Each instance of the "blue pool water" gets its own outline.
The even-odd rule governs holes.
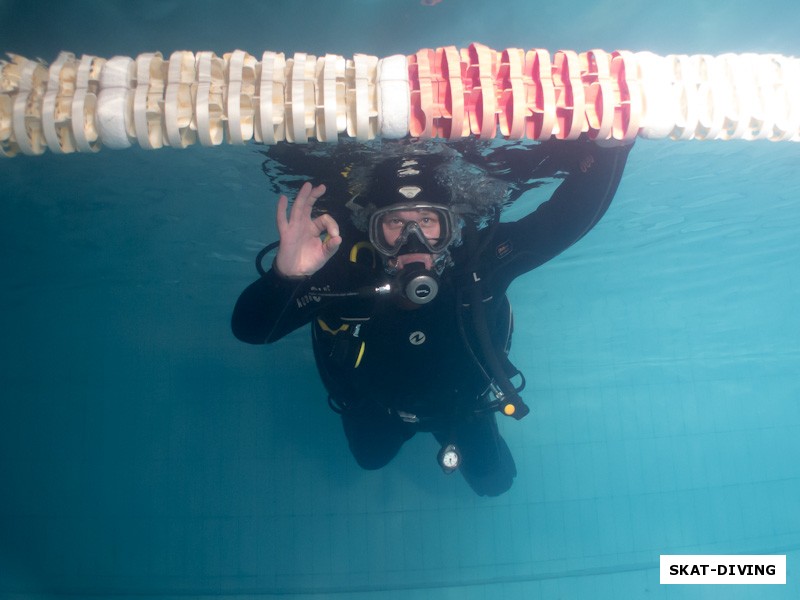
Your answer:
[[[639,141],[634,149],[616,200],[602,222],[580,243],[511,287],[517,327],[512,357],[529,378],[525,398],[534,410],[525,420],[500,422],[520,470],[512,491],[495,499],[477,498],[458,476],[444,477],[435,462],[436,444],[429,436],[416,436],[383,471],[365,472],[356,467],[315,373],[307,331],[299,331],[272,347],[246,347],[229,334],[230,311],[240,290],[254,278],[253,255],[276,234],[271,221],[275,199],[261,170],[259,147],[146,151],[104,151],[96,155],[0,160],[0,597],[249,597],[423,599],[797,598],[800,551],[800,269],[800,145],[785,143]],[[33,3],[0,1],[0,48],[52,60],[61,49],[105,55],[188,49],[389,54],[444,44],[588,49],[593,47],[670,52],[772,51],[795,55],[799,8],[789,2],[730,2],[725,12],[694,4],[577,2],[573,11],[542,3],[447,0],[432,8],[406,1],[194,3],[175,2],[63,2],[44,11]],[[660,586],[658,568],[660,554],[786,554],[787,586]]]

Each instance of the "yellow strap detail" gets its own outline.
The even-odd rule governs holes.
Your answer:
[[[349,330],[349,324],[343,324],[335,330],[328,326],[321,318],[317,318],[317,323],[322,330],[330,334],[335,335],[341,332]]]
[[[366,249],[370,253],[372,260],[372,267],[374,268],[376,265],[376,260],[375,251],[370,242],[366,241],[362,241],[354,245],[351,249],[350,253],[349,258],[351,262],[356,263],[357,261],[359,252]]]
[[[360,364],[364,354],[365,350],[365,342],[362,342],[358,356],[356,360],[354,368],[358,368]]]

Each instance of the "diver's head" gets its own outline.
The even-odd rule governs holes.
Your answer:
[[[398,271],[412,263],[423,263],[426,269],[441,272],[448,263],[450,247],[458,230],[457,219],[450,209],[443,205],[423,203],[402,203],[377,210],[371,215],[369,233],[370,241],[379,253],[384,257],[387,270]]]
[[[422,264],[425,269],[439,274],[452,262],[449,249],[460,241],[462,219],[451,209],[451,190],[436,177],[436,168],[442,162],[439,156],[415,156],[390,159],[377,166],[373,176],[373,183],[359,201],[370,208],[368,232],[370,241],[383,258],[387,273],[395,274],[410,265]]]

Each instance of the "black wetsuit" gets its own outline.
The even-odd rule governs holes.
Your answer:
[[[442,444],[453,442],[461,449],[463,476],[478,494],[496,495],[508,490],[516,473],[511,454],[498,432],[494,413],[475,411],[485,404],[488,384],[486,361],[471,324],[466,278],[479,273],[488,328],[497,354],[503,356],[510,346],[511,316],[505,292],[513,279],[553,258],[587,233],[604,214],[615,194],[630,147],[601,148],[589,143],[574,144],[562,169],[569,173],[550,199],[522,219],[479,230],[465,230],[465,243],[451,251],[455,265],[443,272],[438,296],[430,303],[414,309],[403,308],[394,299],[376,296],[338,298],[318,296],[314,292],[338,293],[374,287],[387,279],[380,259],[364,239],[346,235],[336,255],[317,273],[305,281],[286,280],[271,269],[242,293],[233,312],[232,328],[240,340],[256,344],[273,342],[311,321],[316,364],[334,406],[340,409],[349,446],[359,464],[366,469],[380,468],[394,457],[404,442],[420,430],[432,431]]]

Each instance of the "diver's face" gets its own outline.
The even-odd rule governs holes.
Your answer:
[[[384,239],[389,246],[395,245],[408,223],[415,222],[428,240],[437,241],[441,234],[441,226],[439,216],[436,212],[425,208],[391,211],[382,217],[381,224]],[[409,254],[402,254],[392,259],[392,266],[397,269],[401,269],[408,264],[422,262],[428,270],[433,266],[434,255],[427,253],[413,253]]]
[[[416,222],[421,229],[426,238],[433,241],[439,239],[441,228],[438,214],[428,209],[419,209],[390,211],[383,216],[381,223],[384,237],[388,245],[392,246],[396,243],[406,225],[410,222]]]

